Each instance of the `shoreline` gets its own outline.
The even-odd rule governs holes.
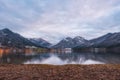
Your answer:
[[[23,64],[19,65],[5,64],[0,64],[0,80],[120,80],[120,65],[108,64],[92,65],[63,65],[59,66],[55,65],[42,65],[38,64],[34,65],[21,65]]]

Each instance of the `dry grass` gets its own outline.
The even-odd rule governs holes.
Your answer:
[[[68,65],[60,66],[44,65],[0,65],[0,80],[120,80],[120,65]]]

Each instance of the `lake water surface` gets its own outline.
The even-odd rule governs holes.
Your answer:
[[[3,64],[45,64],[58,65],[73,64],[120,64],[120,54],[110,53],[44,53],[38,54],[40,53],[28,54],[24,54],[20,53],[18,54],[0,54],[0,63]]]

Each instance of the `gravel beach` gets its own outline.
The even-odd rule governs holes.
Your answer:
[[[120,80],[120,65],[64,65],[60,66],[46,65],[6,65],[8,64],[2,65],[1,63],[0,68],[0,80]]]

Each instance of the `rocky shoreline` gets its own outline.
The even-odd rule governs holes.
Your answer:
[[[13,65],[1,64],[0,67],[0,80],[120,80],[120,65],[65,65],[61,66],[45,65]]]

